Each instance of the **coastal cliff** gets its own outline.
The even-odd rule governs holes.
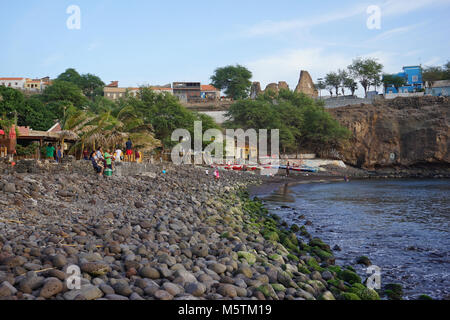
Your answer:
[[[379,100],[370,105],[349,106],[328,110],[342,124],[349,129],[353,135],[349,142],[339,150],[339,157],[350,165],[366,169],[371,169],[395,167],[411,167],[419,165],[438,166],[448,167],[450,162],[449,145],[449,134],[450,130],[448,121],[450,110],[450,100],[445,97],[423,97],[419,98],[399,98],[392,100]]]

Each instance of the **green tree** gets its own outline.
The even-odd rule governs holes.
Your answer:
[[[321,97],[321,93],[323,89],[324,91],[326,88],[326,84],[321,78],[315,85],[315,86],[319,91]]]
[[[349,77],[345,79],[343,84],[345,87],[346,88],[351,91],[352,96],[354,96],[355,92],[358,88],[358,85],[356,81],[350,77]]]
[[[6,114],[8,116],[12,116],[15,111],[17,111],[20,106],[24,104],[25,100],[25,96],[21,91],[11,88],[0,86],[0,115]]]
[[[139,99],[132,97],[128,97],[119,102],[120,107],[132,106],[133,113],[138,119],[142,119],[145,125],[151,125],[157,139],[161,141],[163,151],[172,147],[178,143],[171,141],[172,132],[178,129],[187,129],[193,137],[194,131],[194,121],[203,121],[203,131],[219,127],[211,117],[193,112],[181,105],[177,98],[169,94],[163,94],[157,93],[148,88],[141,88],[139,95]]]
[[[83,74],[81,77],[81,85],[80,85],[84,95],[89,98],[94,99],[94,97],[103,95],[103,89],[105,85],[105,83],[97,76],[87,73],[89,74]]]
[[[379,86],[381,86],[383,84],[382,80],[382,76],[380,75],[375,76],[372,80],[371,83],[372,87],[373,86],[375,91],[377,91]]]
[[[221,90],[225,90],[225,94],[235,100],[247,98],[250,92],[251,87],[251,83],[252,73],[246,68],[240,65],[234,66],[228,66],[221,68],[216,69],[212,77],[211,75],[212,85]]]
[[[443,80],[450,80],[450,61],[443,66],[429,66],[424,68],[422,73],[423,75],[423,81],[427,82],[431,82]]]
[[[82,84],[82,78],[80,74],[74,69],[72,68],[70,68],[68,69],[57,77],[56,80],[61,81],[69,82],[76,85],[81,88]]]
[[[450,61],[448,61],[444,66],[444,80],[450,80]]]
[[[325,83],[330,87],[334,88],[337,97],[339,94],[339,88],[341,84],[341,79],[339,74],[335,72],[331,72],[327,74],[325,78]]]
[[[245,130],[250,129],[279,129],[280,124],[280,116],[273,107],[273,106],[270,102],[258,97],[257,101],[248,99],[239,101],[233,104],[229,109],[226,115],[230,120],[224,123],[225,127],[237,129],[241,128]]]
[[[338,74],[340,82],[340,86],[342,93],[343,96],[345,96],[345,89],[347,88],[345,84],[348,79],[349,79],[349,75],[347,71],[339,69],[338,72]]]
[[[56,80],[68,82],[73,84],[80,88],[85,96],[91,99],[95,98],[94,97],[103,95],[103,88],[105,85],[103,81],[97,76],[89,73],[81,75],[73,68],[69,68],[63,73],[58,76]]]
[[[370,85],[379,85],[380,81],[380,77],[384,66],[376,61],[378,60],[369,58],[365,59],[361,58],[356,58],[353,62],[348,68],[354,78],[359,80],[365,92],[365,96],[367,97],[367,92]]]
[[[106,111],[113,110],[117,108],[123,107],[122,102],[123,101],[118,101],[116,102],[106,98],[107,97],[101,96],[95,96],[92,101],[88,104],[88,110],[93,113],[98,114]]]
[[[223,125],[230,128],[255,129],[280,129],[280,145],[284,152],[297,150],[302,147],[310,150],[321,151],[327,148],[333,147],[349,138],[349,131],[332,118],[330,114],[324,109],[323,104],[316,101],[303,94],[299,94],[288,90],[282,89],[278,94],[268,93],[261,95],[255,100],[248,99],[239,101],[233,104],[230,108],[228,114],[230,120]]]
[[[0,87],[0,114],[5,115],[10,118],[16,117],[18,126],[28,126],[35,130],[48,130],[54,123],[58,117],[54,109],[45,105],[41,100],[38,95],[27,97],[20,91],[12,88]]]
[[[388,74],[384,74],[382,80],[385,90],[386,91],[388,87],[393,86],[394,86],[398,91],[399,87],[406,85],[407,83],[406,79],[397,75]]]
[[[70,82],[59,80],[55,80],[52,85],[47,87],[42,94],[42,98],[44,102],[49,103],[54,102],[58,103],[64,101],[72,103],[75,107],[79,108],[83,108],[87,106],[88,101],[78,86]]]
[[[35,130],[46,131],[53,126],[55,122],[58,119],[56,114],[52,112],[52,110],[46,106],[44,104],[41,100],[36,97],[32,96],[24,101],[24,103],[17,108],[18,120],[18,126],[28,126]]]

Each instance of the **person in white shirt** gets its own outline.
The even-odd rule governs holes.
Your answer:
[[[102,148],[100,146],[97,150],[96,154],[98,159],[102,159],[102,160],[104,159],[103,156]]]
[[[121,149],[120,151],[119,147],[115,152],[114,157],[115,162],[121,162],[121,158],[123,153]]]

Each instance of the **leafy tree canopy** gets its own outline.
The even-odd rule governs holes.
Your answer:
[[[240,65],[234,66],[228,66],[221,68],[216,69],[212,77],[211,75],[212,85],[221,90],[225,90],[225,94],[235,100],[247,98],[250,92],[251,84],[252,73],[246,68]]]
[[[42,97],[43,101],[47,103],[56,102],[67,101],[72,103],[75,107],[79,108],[83,108],[87,106],[88,102],[86,98],[79,87],[73,83],[62,80],[55,80],[52,85],[47,87],[44,91]]]
[[[386,88],[393,85],[394,87],[398,89],[398,88],[407,84],[407,82],[405,78],[395,75],[388,74],[384,74],[383,77],[382,81],[385,87]]]
[[[434,82],[432,81],[446,80],[450,80],[450,61],[443,66],[433,66],[425,67],[423,71],[423,80],[425,81],[429,81]]]
[[[353,62],[348,68],[354,78],[359,80],[364,90],[367,97],[367,92],[370,85],[379,85],[382,72],[383,68],[382,64],[378,63],[376,59],[366,58],[368,59],[358,58],[353,61]]]
[[[280,146],[285,151],[295,151],[301,148],[312,150],[321,150],[335,146],[349,138],[350,134],[348,130],[340,125],[324,108],[322,104],[310,98],[303,94],[296,93],[282,88],[279,93],[274,97],[272,92],[266,93],[260,96],[255,100],[246,99],[237,102],[230,107],[228,114],[231,120],[225,123],[225,127],[248,129],[252,128],[257,130],[262,129],[280,129]]]
[[[81,75],[73,68],[69,68],[63,73],[58,76],[56,80],[68,82],[73,84],[80,88],[85,96],[93,99],[94,97],[103,95],[103,88],[105,85],[103,81],[97,76],[89,73]]]

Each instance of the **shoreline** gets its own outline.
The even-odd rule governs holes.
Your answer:
[[[264,202],[266,197],[270,197],[280,191],[286,192],[285,187],[289,188],[303,184],[344,182],[346,180],[337,178],[335,176],[321,177],[308,177],[308,179],[284,179],[276,179],[273,181],[266,182],[262,185],[249,187],[249,191],[252,199],[258,199],[262,198]],[[394,300],[402,300],[403,291],[402,286],[407,285],[400,282],[396,283],[391,283],[384,285],[382,289],[377,291],[383,299]],[[375,179],[369,179],[357,178],[352,181],[375,181],[373,180],[394,181],[401,180],[406,181],[410,180],[415,181],[425,180],[429,181],[438,180],[446,180],[449,178],[439,178],[439,179],[427,177],[418,178],[407,176],[409,177],[391,178],[378,177]],[[341,262],[341,264],[351,264],[361,272],[360,267],[355,265],[364,265],[366,262],[370,263],[370,256],[360,256],[362,257],[355,256],[351,258],[356,262],[353,264],[349,262]],[[297,212],[302,210],[301,207],[289,205],[291,201],[287,201],[285,205],[281,204],[281,208],[291,209]],[[431,300],[430,296],[423,294],[418,294],[411,300]],[[271,208],[270,211],[274,214],[278,215],[276,208]],[[293,221],[284,220],[290,225],[298,220]],[[317,235],[322,238],[324,230]],[[314,224],[313,218],[311,221],[304,220],[308,223],[312,222]],[[283,219],[281,214],[279,219]],[[338,248],[336,249],[340,251],[342,249]],[[303,233],[308,236],[307,232]]]
[[[261,192],[267,193],[283,186],[291,187],[299,184],[320,183],[345,182],[346,178],[350,181],[377,180],[421,179],[450,179],[450,165],[426,165],[422,166],[382,168],[374,170],[361,169],[349,166],[347,168],[331,167],[326,167],[328,172],[310,173],[297,173],[291,172],[290,176],[286,178],[284,170],[280,170],[278,174],[272,177],[263,177],[264,182],[263,185],[255,186],[250,186],[249,190],[252,195]]]

